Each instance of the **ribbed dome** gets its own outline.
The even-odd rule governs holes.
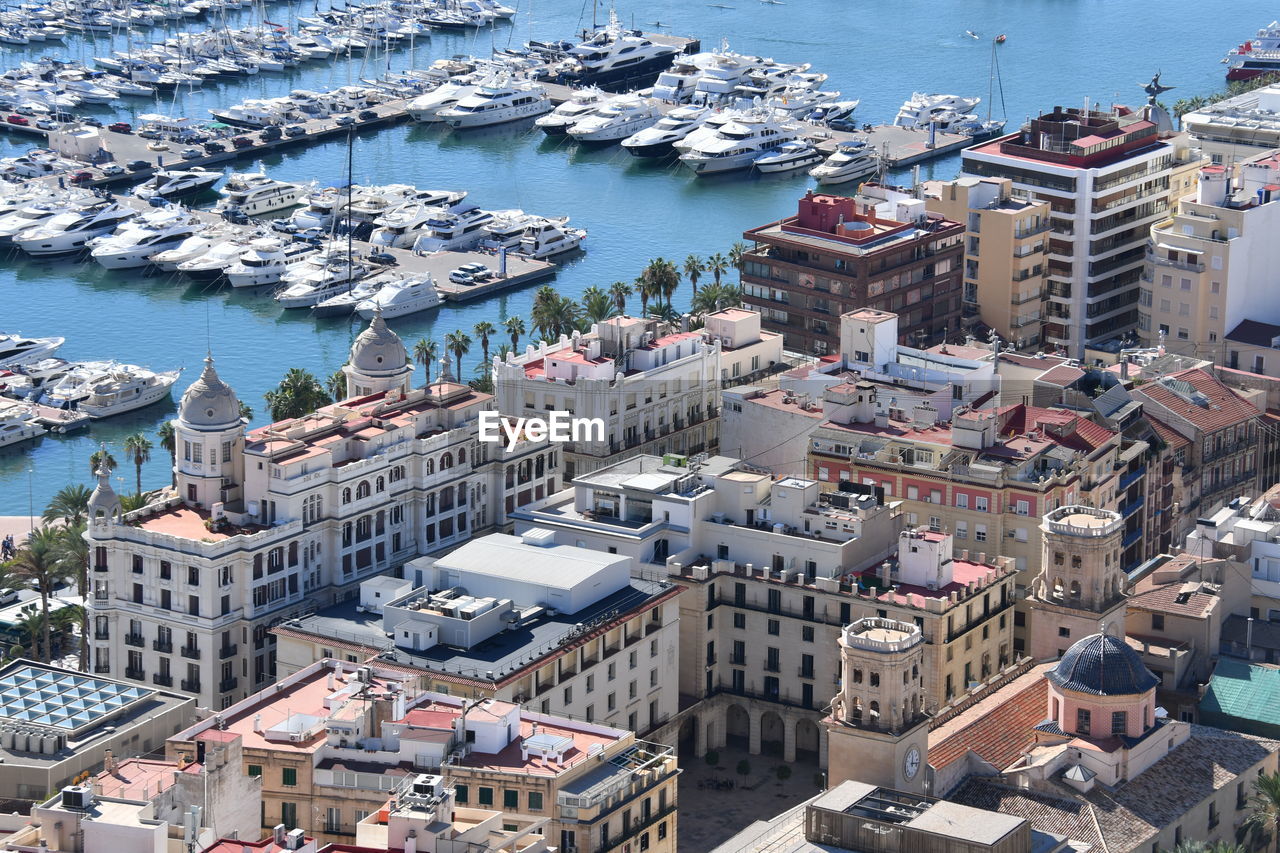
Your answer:
[[[90,518],[106,517],[110,518],[120,514],[122,504],[110,484],[109,477],[110,471],[101,463],[96,473],[98,482],[87,503],[87,510]]]
[[[179,418],[185,425],[198,429],[227,428],[239,423],[240,417],[239,401],[234,391],[220,379],[213,366],[213,358],[207,355],[204,369],[199,377],[184,393],[179,408]]]
[[[386,325],[378,307],[369,326],[358,336],[351,349],[350,358],[351,365],[362,374],[376,376],[383,373],[401,371],[408,362],[408,355],[401,338]]]
[[[1114,696],[1143,694],[1157,685],[1159,680],[1145,667],[1137,653],[1121,639],[1106,634],[1095,634],[1078,641],[1068,649],[1054,670],[1047,674],[1048,679],[1059,688],[1097,695]]]

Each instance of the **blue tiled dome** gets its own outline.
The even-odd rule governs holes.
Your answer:
[[[1102,634],[1095,634],[1078,641],[1069,648],[1057,665],[1046,677],[1059,688],[1097,695],[1112,696],[1142,694],[1156,686],[1159,680],[1145,666],[1138,655],[1122,639]]]

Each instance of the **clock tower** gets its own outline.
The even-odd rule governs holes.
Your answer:
[[[823,721],[828,730],[828,785],[832,787],[844,781],[851,780],[917,793],[927,792],[927,718],[924,711],[923,662],[924,646],[922,631],[917,625],[884,618],[864,618],[845,627],[838,641],[842,652],[842,688],[833,700],[830,716]]]

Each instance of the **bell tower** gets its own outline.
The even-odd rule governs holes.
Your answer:
[[[914,624],[883,618],[864,618],[845,627],[839,639],[842,662],[841,690],[832,701],[831,715],[823,721],[828,730],[828,786],[851,780],[923,794],[927,786],[927,718],[925,714],[923,678],[924,646],[922,630]]]
[[[177,418],[173,421],[176,459],[175,474],[179,497],[189,505],[211,509],[215,503],[226,503],[229,509],[235,509],[243,498],[244,466],[244,440],[240,404],[235,392],[217,375],[211,354],[200,376],[183,394]]]
[[[1127,578],[1121,568],[1120,560],[1124,521],[1119,513],[1087,506],[1064,506],[1045,514],[1041,524],[1043,548],[1041,570],[1031,585],[1026,601],[1029,612],[1028,653],[1036,660],[1058,659],[1078,640],[1096,634],[1123,636]]]

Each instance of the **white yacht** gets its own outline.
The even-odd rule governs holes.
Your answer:
[[[762,173],[778,173],[807,168],[823,160],[823,155],[808,141],[796,140],[782,144],[756,157],[753,162],[754,168]]]
[[[469,207],[452,212],[441,212],[427,222],[426,230],[415,242],[413,249],[415,253],[429,253],[443,251],[457,251],[471,248],[479,244],[487,234],[483,227],[493,218],[493,214],[476,207]]]
[[[179,264],[199,257],[227,238],[229,232],[222,227],[201,227],[200,232],[189,237],[176,246],[151,255],[150,260],[160,270],[168,272],[176,271]]]
[[[288,268],[281,280],[284,289],[275,295],[275,301],[285,309],[311,307],[350,288],[353,283],[366,275],[370,268],[344,247],[334,243]]]
[[[713,114],[710,108],[701,106],[683,106],[673,110],[650,127],[645,128],[622,140],[621,146],[632,155],[638,157],[661,157],[673,152],[675,144],[706,123]]]
[[[656,123],[663,116],[656,103],[648,99],[630,96],[614,99],[598,108],[594,113],[580,120],[566,131],[569,136],[581,143],[606,143],[621,140]]]
[[[819,184],[832,185],[848,182],[875,172],[879,167],[879,158],[874,148],[864,140],[855,140],[839,143],[835,151],[823,162],[809,171],[809,175],[817,180]]]
[[[391,184],[365,188],[353,196],[347,210],[339,219],[342,223],[349,217],[352,222],[372,222],[384,215],[392,212],[416,200],[421,193],[415,186],[407,184]]]
[[[900,108],[893,122],[895,126],[917,129],[927,129],[935,122],[939,130],[944,130],[960,115],[970,113],[980,102],[981,98],[968,98],[952,95],[923,93],[915,92]]]
[[[363,188],[354,185],[349,187],[328,187],[314,191],[307,196],[306,206],[293,212],[289,219],[290,225],[299,230],[314,228],[329,229],[340,209],[344,208],[354,193],[361,192]]]
[[[127,223],[113,234],[95,240],[90,253],[94,260],[107,269],[120,269],[142,267],[148,264],[152,255],[175,247],[194,235],[202,228],[201,222],[183,209],[162,209],[142,215]]]
[[[702,73],[701,63],[706,55],[699,53],[691,55],[681,54],[674,58],[671,66],[658,75],[651,92],[652,96],[668,102],[679,103],[686,103],[691,100],[698,79]]]
[[[178,263],[175,267],[176,271],[193,278],[210,280],[219,278],[248,251],[256,235],[252,234],[245,235],[234,232],[195,257]]]
[[[376,227],[368,241],[373,245],[394,248],[411,248],[419,237],[427,231],[431,222],[442,214],[457,210],[467,195],[464,191],[450,194],[436,204],[422,203],[410,204],[388,213],[375,220]]]
[[[316,251],[310,244],[298,241],[287,241],[276,238],[263,238],[254,241],[235,263],[225,269],[226,278],[232,287],[257,287],[278,284],[289,266]]]
[[[235,211],[248,215],[257,215],[269,213],[298,205],[310,189],[308,185],[278,181],[263,173],[236,173],[231,175],[227,183],[220,191],[224,196],[213,209],[218,213]]]
[[[43,225],[57,215],[82,207],[86,202],[82,199],[61,196],[57,197],[43,197],[29,201],[0,218],[0,244],[12,243],[17,234]]]
[[[692,149],[695,144],[713,138],[722,127],[736,120],[747,113],[739,110],[727,110],[722,112],[714,112],[707,116],[699,126],[688,132],[686,136],[672,143],[672,149],[677,153],[682,154]]]
[[[530,80],[497,80],[478,87],[472,94],[461,99],[456,103],[439,111],[438,118],[452,128],[467,128],[487,126],[543,115],[552,111],[554,107],[544,87],[540,83]]]
[[[315,317],[345,316],[351,315],[359,303],[374,296],[393,274],[387,273],[360,280],[338,294],[318,302],[312,309]]]
[[[37,399],[39,390],[48,382],[55,381],[75,366],[71,361],[55,356],[50,356],[34,361],[0,367],[0,395],[17,399]]]
[[[357,304],[355,310],[363,319],[371,319],[376,311],[380,309],[383,317],[389,319],[428,310],[439,306],[442,300],[429,273],[403,277],[397,277],[384,283],[373,296]]]
[[[29,254],[41,256],[76,252],[82,250],[87,242],[93,238],[109,234],[122,224],[137,215],[137,211],[114,202],[101,201],[80,209],[57,215],[41,226],[19,233],[15,238],[16,245]]]
[[[413,120],[421,122],[432,122],[441,121],[440,113],[456,104],[466,97],[476,92],[480,87],[480,82],[466,78],[455,80],[449,80],[432,90],[410,101],[406,108],[407,113]]]
[[[515,251],[539,259],[544,259],[579,249],[587,234],[585,229],[567,227],[568,217],[563,217],[556,219],[544,219],[527,227]]]
[[[0,448],[6,447],[44,435],[48,431],[37,422],[35,412],[30,403],[12,403],[0,404]]]
[[[118,364],[107,376],[91,384],[86,397],[77,403],[76,409],[94,419],[100,419],[134,410],[151,404],[167,397],[180,375],[180,370],[157,372],[144,368]]]
[[[78,410],[100,387],[104,393],[94,404],[100,414],[90,416],[99,417],[124,411],[154,402],[162,398],[178,377],[179,371],[159,375],[147,368],[113,362],[83,362],[77,364],[60,378],[46,387],[39,403],[56,408]],[[109,399],[113,388],[120,390],[129,385],[127,398],[114,401],[120,403],[143,400],[116,410]],[[168,383],[149,381],[164,378]],[[132,384],[135,378],[140,380],[139,384]]]
[[[674,46],[656,44],[637,31],[623,29],[615,13],[611,11],[609,24],[593,32],[582,42],[569,50],[566,57],[551,70],[561,82],[605,86],[609,84],[635,80],[650,75],[655,75],[670,64],[680,51]]]
[[[782,121],[764,112],[757,112],[742,116],[720,128],[711,139],[701,139],[687,152],[680,156],[680,161],[699,176],[747,168],[753,165],[757,157],[784,144],[801,138],[801,130],[799,126]]]
[[[223,172],[194,167],[189,169],[171,169],[158,171],[153,176],[133,190],[133,195],[139,198],[148,199],[159,197],[168,199],[194,195],[211,188],[222,176]]]
[[[16,333],[0,333],[0,365],[8,366],[29,364],[51,356],[65,341],[63,337],[29,338]]]
[[[574,91],[569,99],[557,106],[549,113],[538,118],[534,124],[550,136],[562,135],[566,133],[569,127],[589,115],[614,96],[592,87]]]

